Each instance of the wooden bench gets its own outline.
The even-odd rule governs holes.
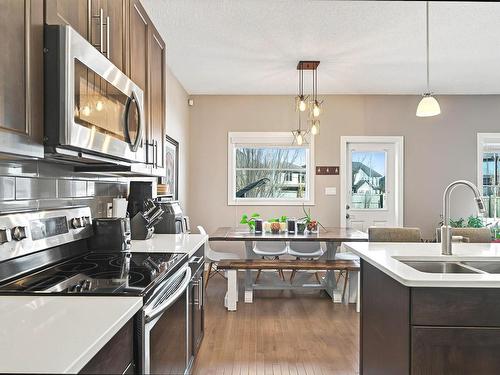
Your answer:
[[[346,272],[346,280],[342,294],[343,303],[347,303],[345,296],[349,283],[349,272],[355,272],[359,274],[360,268],[359,262],[354,260],[279,260],[257,259],[233,259],[229,260],[221,260],[218,264],[218,269],[227,271],[227,290],[224,303],[225,307],[230,311],[236,311],[238,299],[237,270],[293,270],[338,271],[342,271]],[[357,311],[359,311],[359,281],[358,283]]]

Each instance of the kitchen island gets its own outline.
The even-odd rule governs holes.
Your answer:
[[[346,249],[361,257],[361,297],[360,374],[427,374],[500,374],[500,273],[500,244],[454,244],[452,256],[441,256],[441,244],[411,243],[344,243]]]

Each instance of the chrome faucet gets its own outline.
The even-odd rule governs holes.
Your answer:
[[[443,224],[441,228],[442,255],[452,255],[452,232],[451,228],[449,224],[450,218],[450,196],[455,187],[462,185],[469,187],[472,191],[474,195],[479,214],[485,214],[485,209],[484,204],[477,186],[470,182],[465,180],[459,180],[450,184],[445,190],[443,196]]]

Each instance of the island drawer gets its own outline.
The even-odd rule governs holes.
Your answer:
[[[498,374],[500,370],[500,329],[496,328],[438,327],[412,327],[411,340],[412,353],[411,358],[411,375],[427,375],[483,374]]]
[[[412,288],[411,293],[411,325],[448,326],[491,327],[500,327],[500,289],[484,288]]]

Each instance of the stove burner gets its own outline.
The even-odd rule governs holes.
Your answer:
[[[88,254],[83,257],[84,260],[93,261],[110,261],[117,257],[121,256],[120,255],[115,253],[92,253]]]
[[[118,274],[114,271],[105,271],[101,272],[92,274],[92,277],[98,279],[110,279],[119,278],[119,274]],[[141,282],[144,278],[144,275],[138,272],[131,271],[128,273],[128,277],[129,285],[134,285]]]
[[[72,273],[76,272],[80,273],[83,272],[90,271],[97,268],[99,264],[95,263],[66,263],[56,267],[57,272]]]

